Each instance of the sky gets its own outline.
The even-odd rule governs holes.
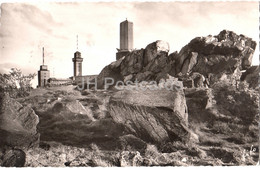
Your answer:
[[[42,2],[34,3],[30,2],[28,3],[2,3],[0,17],[0,73],[9,72],[10,68],[15,67],[20,68],[25,74],[32,73],[37,73],[42,62],[42,47],[45,47],[45,63],[50,71],[51,77],[63,78],[67,78],[73,75],[73,65],[72,60],[74,52],[77,50],[77,34],[78,36],[78,51],[80,51],[83,58],[83,75],[99,74],[102,69],[107,65],[116,60],[116,48],[119,48],[119,24],[126,19],[134,23],[134,48],[138,49],[145,48],[148,44],[158,40],[163,40],[168,42],[170,46],[170,52],[179,51],[194,38],[199,36],[216,35],[224,29],[231,30],[238,34],[244,34],[259,43],[259,19],[258,2],[95,2]],[[259,48],[257,45],[253,60],[253,65],[258,65],[259,59]],[[36,86],[37,81],[33,82]]]

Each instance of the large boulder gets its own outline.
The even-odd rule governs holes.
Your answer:
[[[143,67],[144,53],[145,49],[140,49],[142,50],[135,50],[131,52],[130,52],[125,56],[114,62],[113,62],[105,67],[98,76],[96,84],[98,89],[108,88],[113,86],[114,85],[119,81],[130,81],[135,78],[136,74],[142,71]],[[93,80],[90,84],[90,87],[93,87],[95,83]],[[84,88],[88,88],[88,87],[87,83]],[[107,87],[106,84],[111,84]]]
[[[39,122],[39,119],[32,108],[28,106],[23,107],[20,103],[13,99],[9,97],[10,96],[6,93],[2,93],[0,96],[0,137],[1,135],[0,145],[5,146],[7,146],[19,148],[25,148],[27,149],[31,147],[37,146],[39,141],[39,136],[40,136],[37,132],[37,131],[36,127]]]
[[[187,55],[189,55],[187,59],[184,61],[182,66],[181,71],[182,74],[186,74],[190,72],[193,67],[197,64],[197,59],[198,53],[196,52],[192,52]]]
[[[146,46],[145,50],[144,61],[144,66],[145,66],[156,57],[161,54],[164,53],[168,54],[169,50],[170,50],[169,47],[170,49],[168,42],[163,41],[161,40],[157,40],[157,41],[150,44]]]
[[[162,71],[165,67],[167,64],[167,53],[162,53],[161,55],[157,56],[149,62],[150,63],[146,66],[144,70],[146,71],[150,71],[154,73],[158,73]]]
[[[212,114],[211,109],[215,103],[214,99],[214,95],[212,93],[212,89],[202,89],[195,88],[191,89],[184,89],[185,96],[189,114],[188,121],[189,119],[189,123],[198,123],[205,122],[203,123],[210,122],[215,119],[214,115]]]
[[[251,67],[247,69],[244,73],[243,72],[240,80],[242,81],[246,81],[249,85],[249,87],[255,88],[259,88],[259,66],[251,66]]]
[[[76,117],[76,115],[81,115],[85,117],[89,120],[94,121],[95,119],[93,118],[92,111],[88,108],[84,107],[78,100],[68,101],[64,100],[66,101],[56,102],[51,110],[55,113],[60,114],[65,117],[66,117],[65,119],[69,118],[71,119]]]
[[[252,122],[257,121],[258,113],[259,96],[257,92],[248,90],[249,91],[242,90],[238,90],[234,87],[226,85],[222,85],[217,87],[200,89],[196,88],[192,89],[185,89],[184,91],[188,109],[189,115],[189,123],[194,122],[198,122],[196,121],[207,123],[205,122],[211,123],[214,121],[222,121],[226,123],[229,122],[235,123],[239,122],[240,124],[247,125],[252,125]]]
[[[231,31],[223,30],[217,36],[198,37],[191,40],[189,44],[182,48],[178,55],[176,59],[176,68],[177,73],[181,72],[182,74],[186,74],[192,72],[198,72],[205,76],[210,73],[216,74],[219,73],[231,74],[238,68],[241,70],[247,69],[251,65],[252,61],[253,54],[256,46],[256,42],[249,38],[243,35],[238,35]]]
[[[114,83],[115,83],[120,80],[123,80],[123,76],[122,76],[120,67],[122,62],[123,61],[125,57],[122,57],[122,58],[114,62],[113,62],[109,65],[104,68],[98,76],[97,78],[97,82],[96,83],[94,79],[90,85],[90,87],[87,85],[89,84],[85,84],[86,87],[83,88],[88,88],[93,87],[93,85],[98,88],[100,89],[105,88],[106,82],[111,84],[114,85]],[[111,80],[106,80],[106,78],[110,79]]]
[[[170,141],[181,140],[186,141],[189,137],[189,133],[187,128],[188,124],[188,117],[187,112],[186,103],[183,91],[179,91],[175,90],[171,91],[165,89],[163,90],[144,90],[146,91],[138,90],[128,90],[120,91],[116,93],[110,98],[109,105],[110,115],[114,121],[125,125],[131,133],[147,142],[157,143],[165,141]]]
[[[141,50],[136,50],[132,51],[129,55],[128,54],[122,62],[120,66],[121,73],[124,77],[125,76],[132,74],[136,74],[142,71],[142,70],[144,66],[144,56],[145,50],[143,49],[139,49]]]
[[[116,147],[116,139],[123,134],[124,129],[123,125],[118,124],[111,119],[106,116],[97,117],[93,114],[101,111],[105,114],[105,104],[101,107],[102,104],[98,105],[91,109],[96,102],[101,102],[95,100],[92,98],[87,98],[80,101],[73,99],[66,98],[56,102],[53,106],[46,110],[37,112],[39,116],[40,120],[38,127],[38,129],[41,134],[41,141],[54,141],[62,143],[67,145],[76,146],[87,147],[89,144],[94,143],[101,145],[100,147],[107,149],[112,149]],[[82,105],[85,103],[88,105]],[[95,109],[97,111],[92,111]]]

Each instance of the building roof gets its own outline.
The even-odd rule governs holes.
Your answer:
[[[120,23],[120,24],[125,23],[134,23],[132,22],[127,20],[127,17],[126,20]]]

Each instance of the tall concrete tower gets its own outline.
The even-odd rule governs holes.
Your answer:
[[[132,50],[133,48],[133,23],[128,21],[127,18],[126,20],[120,23],[120,50]]]
[[[82,76],[82,66],[83,58],[81,58],[81,53],[79,51],[76,51],[74,54],[74,58],[72,58],[74,71],[74,78],[78,76]],[[78,50],[78,35],[77,37],[77,50]]]
[[[116,49],[119,51],[116,54],[116,58],[117,60],[128,54],[129,52],[133,50],[133,22],[129,22],[126,18],[126,20],[120,23],[120,49]]]
[[[38,87],[45,87],[47,85],[47,81],[50,77],[50,73],[48,69],[47,65],[44,65],[44,46],[43,49],[43,63],[40,67],[40,70],[38,72]]]

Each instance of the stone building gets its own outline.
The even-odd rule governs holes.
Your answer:
[[[96,78],[97,78],[98,75],[85,75],[81,76],[78,76],[74,78],[74,84],[80,85],[85,84],[91,81]]]
[[[126,20],[120,23],[120,49],[116,49],[119,51],[116,54],[116,58],[117,60],[128,54],[129,52],[133,50],[133,22],[129,22],[126,18]]]
[[[47,82],[50,77],[50,73],[48,69],[47,65],[44,65],[44,46],[43,48],[43,63],[40,67],[40,70],[38,72],[38,87],[44,87],[49,83]]]
[[[54,86],[61,86],[72,85],[73,81],[71,79],[67,78],[49,78],[48,81],[48,86],[51,86],[49,87]]]
[[[47,65],[42,65],[41,64],[40,69],[38,72],[38,87],[44,87],[48,84],[48,80],[50,76],[50,73],[47,67]]]

